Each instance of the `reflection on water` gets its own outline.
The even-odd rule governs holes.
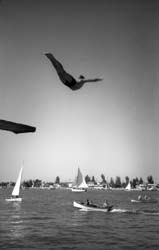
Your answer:
[[[14,209],[15,210],[11,210],[15,212],[20,212],[21,208],[21,204],[23,203],[19,202],[10,202],[10,203]]]
[[[11,233],[11,237],[18,238],[25,236],[24,235],[22,229],[23,227],[21,223],[23,222],[21,221],[17,221],[19,222],[14,222],[12,225],[11,230],[10,228]]]
[[[23,220],[21,214],[21,209],[22,207],[21,202],[12,202],[8,205],[10,206],[9,209],[10,212],[8,220],[8,226],[10,233],[10,237],[15,238],[25,237],[24,236],[24,232],[23,228],[24,230]]]

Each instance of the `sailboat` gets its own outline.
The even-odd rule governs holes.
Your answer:
[[[78,171],[76,179],[74,185],[72,189],[73,192],[86,192],[88,187],[88,185],[87,185],[83,176],[80,170],[80,168],[78,168]]]
[[[20,188],[21,182],[22,172],[23,168],[21,168],[17,179],[16,183],[12,192],[11,198],[6,199],[6,201],[16,201],[21,202],[22,200],[21,196],[20,198],[19,195]]]
[[[131,191],[132,190],[130,181],[125,188],[126,191]]]

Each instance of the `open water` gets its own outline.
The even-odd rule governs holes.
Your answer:
[[[20,203],[8,202],[4,199],[10,197],[11,189],[0,189],[0,249],[14,249],[21,250],[25,249],[50,250],[72,250],[119,250],[130,249],[144,250],[148,249],[155,250],[159,250],[159,191],[147,192],[147,195],[158,199],[157,204],[135,204],[130,202],[130,199],[136,199],[139,194],[139,192],[135,191],[125,192],[127,191],[89,191],[85,193],[74,193],[69,190],[58,190],[30,189],[21,191],[21,196],[24,200]],[[72,206],[73,200],[86,201],[87,198],[99,204],[103,203],[104,199],[108,199],[114,206],[114,210],[110,213],[98,212],[88,212],[80,211]],[[142,191],[140,194],[145,195]]]

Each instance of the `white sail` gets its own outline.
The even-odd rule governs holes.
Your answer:
[[[79,168],[78,169],[78,173],[74,184],[73,187],[72,191],[78,191],[76,192],[81,191],[86,191],[86,190],[88,187],[88,185],[87,185],[83,176]]]
[[[17,179],[16,183],[12,192],[12,196],[19,196],[20,187],[21,183],[22,172],[22,168],[21,168]]]
[[[126,185],[125,190],[129,190],[127,191],[131,190],[131,186],[130,181],[127,186]]]
[[[84,177],[82,183],[77,187],[79,188],[88,188],[88,185],[86,183]]]

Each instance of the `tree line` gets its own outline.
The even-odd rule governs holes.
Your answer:
[[[130,181],[132,188],[136,188],[136,186],[144,183],[144,182],[141,176],[139,179],[138,177],[134,178],[131,180],[130,179],[128,176],[126,176],[124,181],[123,182],[119,176],[116,176],[116,178],[112,178],[112,176],[109,181],[107,180],[106,179],[104,174],[101,174],[101,178],[100,182],[97,182],[97,180],[94,175],[91,177],[88,175],[85,176],[85,180],[87,184],[97,185],[98,184],[102,185],[104,187],[108,186],[114,188],[125,188]],[[61,182],[59,176],[57,176],[53,182],[43,182],[43,181],[39,179],[31,180],[25,180],[22,182],[22,186],[26,188],[35,187],[40,187],[44,186],[47,187],[56,185],[60,185],[67,188],[68,184],[67,182]],[[15,182],[1,182],[0,185],[0,187],[9,187],[7,186],[13,187],[15,184]],[[154,180],[152,175],[148,175],[150,176],[147,176],[147,184],[154,184]]]
[[[121,178],[118,176],[117,175],[115,179],[111,177],[110,180],[111,181],[107,181],[104,174],[101,174],[101,180],[100,184],[104,185],[102,186],[106,186],[106,185],[113,188],[125,188],[128,184],[130,181],[132,188],[136,188],[136,186],[144,183],[143,179],[141,178],[143,177],[137,178],[139,177],[133,178],[131,181],[130,178],[127,176],[126,176],[124,181],[121,181]],[[86,183],[92,182],[93,183],[96,185],[97,183],[97,181],[95,181],[95,177],[93,175],[91,179],[88,175],[85,178]],[[154,180],[152,175],[148,175],[150,176],[147,176],[147,184],[154,184]]]

